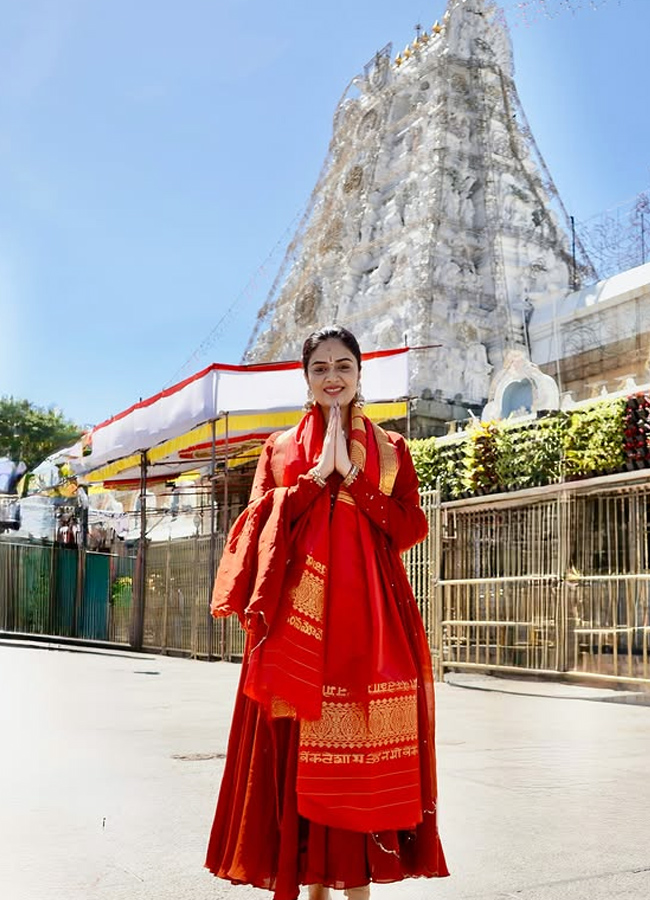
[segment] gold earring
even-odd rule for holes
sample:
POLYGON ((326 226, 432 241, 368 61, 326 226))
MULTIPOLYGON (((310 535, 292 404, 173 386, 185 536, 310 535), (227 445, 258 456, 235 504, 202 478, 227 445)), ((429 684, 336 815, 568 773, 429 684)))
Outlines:
POLYGON ((353 402, 360 407, 363 407, 365 404, 365 399, 362 393, 361 385, 361 381, 359 381, 357 387, 355 395, 353 399, 353 402))
POLYGON ((303 406, 304 410, 308 411, 312 409, 314 405, 314 396, 311 387, 309 387, 307 393, 307 398, 303 406))

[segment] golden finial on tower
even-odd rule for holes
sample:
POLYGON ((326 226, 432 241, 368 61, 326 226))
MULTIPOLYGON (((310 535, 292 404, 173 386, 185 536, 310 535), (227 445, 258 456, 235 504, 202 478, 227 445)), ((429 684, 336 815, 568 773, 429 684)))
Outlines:
POLYGON ((440 34, 442 31, 442 26, 438 23, 440 22, 436 21, 432 28, 432 32, 436 34, 440 34))

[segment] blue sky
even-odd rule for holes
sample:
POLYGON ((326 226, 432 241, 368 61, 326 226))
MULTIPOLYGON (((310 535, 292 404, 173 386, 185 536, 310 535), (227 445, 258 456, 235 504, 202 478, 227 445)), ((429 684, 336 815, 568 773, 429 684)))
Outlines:
MULTIPOLYGON (((445 12, 446 0, 308 0, 186 0, 182 3, 165 0, 0 0, 0 323, 0 392, 55 407, 80 424, 95 424, 212 361, 237 362, 325 157, 334 109, 349 80, 389 41, 396 54, 413 36, 416 22, 428 27, 445 12)), ((650 32, 650 0, 503 0, 514 48, 517 86, 530 125, 568 211, 580 221, 630 199, 650 186, 650 117, 647 113, 647 36, 650 32)))

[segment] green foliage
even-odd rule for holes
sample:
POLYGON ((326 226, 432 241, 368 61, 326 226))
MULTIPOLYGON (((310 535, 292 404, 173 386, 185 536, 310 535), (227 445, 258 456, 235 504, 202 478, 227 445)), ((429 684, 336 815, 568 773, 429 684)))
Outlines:
POLYGON ((572 413, 564 441, 565 475, 570 478, 592 476, 617 471, 623 468, 624 460, 624 414, 626 403, 625 399, 601 401, 572 413))
POLYGON ((468 430, 468 438, 464 446, 462 482, 464 489, 473 494, 489 493, 499 488, 497 460, 497 436, 499 432, 499 425, 494 422, 475 422, 468 430))
POLYGON ((498 481, 503 490, 518 490, 557 482, 561 480, 564 439, 567 423, 567 414, 557 412, 538 420, 516 424, 503 422, 496 436, 498 481))
POLYGON ((451 500, 468 495, 517 490, 560 482, 564 478, 572 479, 622 471, 625 466, 626 440, 631 441, 629 421, 626 428, 626 399, 600 400, 567 413, 558 411, 537 419, 515 422, 508 421, 475 423, 461 436, 412 441, 410 445, 418 477, 423 487, 439 487, 443 500, 451 500))
POLYGON ((114 581, 111 587, 110 604, 116 608, 130 608, 132 600, 133 582, 131 576, 121 576, 114 581))
POLYGON ((420 484, 422 488, 435 488, 440 464, 436 437, 412 440, 409 444, 409 447, 420 484))
POLYGON ((443 444, 439 451, 440 457, 439 483, 442 496, 446 498, 457 499, 465 494, 465 488, 463 484, 463 472, 464 440, 456 438, 443 444))
POLYGON ((52 408, 48 409, 39 408, 26 400, 18 400, 11 397, 0 397, 0 456, 7 456, 16 462, 24 461, 28 469, 32 469, 50 454, 75 442, 81 436, 81 430, 58 411, 52 408))
POLYGON ((437 438, 432 437, 426 439, 412 440, 409 445, 418 477, 423 488, 439 488, 444 499, 454 499, 460 497, 465 489, 462 482, 463 472, 463 465, 464 439, 437 438))

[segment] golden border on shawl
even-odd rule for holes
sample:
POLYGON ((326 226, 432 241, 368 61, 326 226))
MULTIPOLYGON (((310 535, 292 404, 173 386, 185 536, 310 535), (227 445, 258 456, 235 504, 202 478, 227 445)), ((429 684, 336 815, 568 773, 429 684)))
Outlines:
POLYGON ((399 467, 397 453, 397 449, 390 441, 385 431, 380 427, 372 423, 373 428, 377 442, 380 459, 380 481, 379 488, 386 496, 392 493, 399 467))
POLYGON ((399 681, 383 682, 375 683, 369 686, 368 691, 370 695, 389 695, 395 693, 411 692, 417 690, 418 681, 416 677, 407 681, 403 680, 399 681))
MULTIPOLYGON (((373 751, 338 753, 314 751, 301 749, 299 753, 299 759, 301 763, 326 765, 373 764, 390 761, 392 762, 399 759, 419 756, 420 751, 418 743, 412 743, 407 745, 394 747, 373 751)), ((435 812, 435 808, 424 812, 435 812)))
POLYGON ((335 700, 323 701, 320 719, 314 721, 302 720, 300 727, 300 747, 358 748, 370 749, 391 745, 408 744, 418 740, 417 699, 414 691, 402 696, 387 697, 369 702, 367 716, 364 703, 335 700))
MULTIPOLYGON (((388 695, 396 693, 412 693, 417 691, 418 685, 418 678, 414 678, 407 680, 394 681, 386 682, 377 682, 368 686, 368 693, 375 696, 388 695)), ((341 698, 346 699, 349 695, 348 689, 339 685, 323 685, 323 696, 326 698, 341 698)))
POLYGON ((302 571, 299 583, 289 591, 292 604, 292 608, 296 611, 320 624, 323 620, 323 616, 325 600, 325 577, 306 568, 302 571))
POLYGON ((314 626, 314 625, 297 615, 291 615, 287 621, 288 625, 305 634, 312 637, 319 642, 323 640, 323 628, 314 626))
POLYGON ((360 407, 356 404, 352 406, 351 413, 350 454, 350 459, 353 464, 357 465, 359 469, 364 470, 366 461, 366 419, 360 407))
POLYGON ((327 568, 326 564, 318 561, 310 554, 307 554, 306 561, 306 565, 312 568, 320 575, 324 578, 327 573, 327 568))
POLYGON ((287 701, 279 697, 273 697, 271 701, 271 718, 289 718, 296 719, 297 715, 295 707, 287 701))

